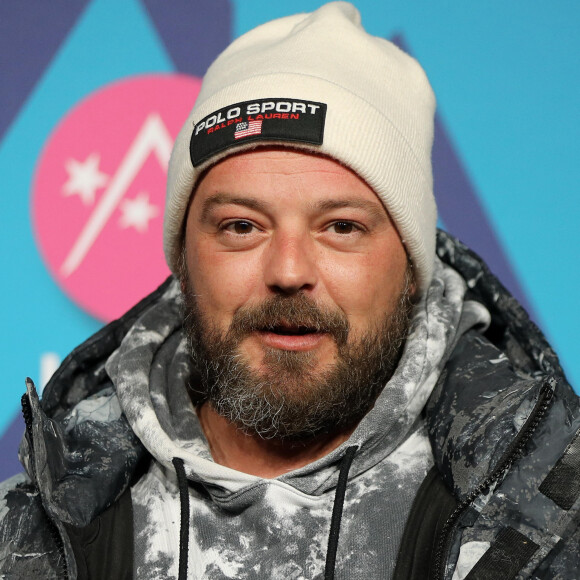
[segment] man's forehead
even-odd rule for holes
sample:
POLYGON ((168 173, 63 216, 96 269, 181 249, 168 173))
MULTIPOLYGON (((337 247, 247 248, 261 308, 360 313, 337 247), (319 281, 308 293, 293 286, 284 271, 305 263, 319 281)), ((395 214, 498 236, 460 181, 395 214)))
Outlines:
POLYGON ((219 161, 209 169, 198 183, 194 197, 200 197, 201 211, 205 214, 215 207, 230 204, 242 205, 260 210, 267 210, 286 189, 295 192, 297 202, 311 210, 326 211, 349 207, 374 212, 387 213, 384 204, 368 184, 348 167, 330 157, 288 148, 271 146, 235 154, 219 161))

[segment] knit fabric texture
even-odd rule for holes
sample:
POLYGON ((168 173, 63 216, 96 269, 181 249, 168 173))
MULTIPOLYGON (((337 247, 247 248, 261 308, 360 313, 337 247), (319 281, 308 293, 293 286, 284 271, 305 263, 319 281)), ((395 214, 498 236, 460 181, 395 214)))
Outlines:
POLYGON ((309 14, 300 14, 275 20, 258 27, 237 39, 219 56, 206 73, 200 93, 192 111, 176 140, 169 165, 164 232, 164 248, 167 261, 173 272, 177 271, 181 235, 189 200, 203 171, 228 155, 266 145, 281 145, 326 155, 337 160, 357 173, 378 195, 395 223, 414 266, 419 291, 426 291, 432 277, 437 213, 433 193, 431 158, 434 122, 435 98, 424 71, 416 61, 389 41, 368 34, 362 26, 359 12, 348 2, 332 2, 309 14), (281 99, 326 105, 322 142, 318 144, 291 137, 267 138, 267 128, 272 119, 262 114, 260 133, 250 139, 234 138, 235 124, 219 130, 232 137, 229 144, 194 167, 190 153, 192 136, 202 120, 227 107, 252 104, 262 99, 281 99))

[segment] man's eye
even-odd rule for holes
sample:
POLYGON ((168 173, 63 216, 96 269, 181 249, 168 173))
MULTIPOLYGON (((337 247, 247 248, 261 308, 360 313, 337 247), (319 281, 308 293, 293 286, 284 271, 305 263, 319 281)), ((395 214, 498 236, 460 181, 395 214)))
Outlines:
POLYGON ((239 221, 232 222, 226 225, 224 229, 233 233, 241 235, 248 234, 252 233, 255 227, 251 222, 242 220, 237 220, 239 221))
POLYGON ((339 221, 332 224, 329 228, 333 229, 335 233, 340 234, 350 234, 354 232, 357 228, 352 222, 344 221, 339 221))

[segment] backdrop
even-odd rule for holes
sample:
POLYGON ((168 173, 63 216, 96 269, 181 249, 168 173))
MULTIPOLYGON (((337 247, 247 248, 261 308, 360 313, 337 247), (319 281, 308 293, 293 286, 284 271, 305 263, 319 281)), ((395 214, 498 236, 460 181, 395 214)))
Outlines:
MULTIPOLYGON (((0 480, 20 469, 15 453, 24 428, 18 409, 26 375, 41 387, 70 350, 155 287, 168 275, 160 247, 165 175, 171 145, 198 92, 200 80, 209 63, 232 39, 262 22, 294 12, 314 10, 322 1, 198 0, 3 0, 0 4, 0 220, 2 283, 0 352, 2 365, 0 420, 0 480)), ((577 333, 580 317, 577 301, 580 204, 577 189, 580 173, 577 142, 580 128, 580 37, 577 33, 580 4, 572 1, 488 0, 484 2, 399 0, 357 1, 367 30, 395 41, 423 64, 439 97, 433 170, 441 224, 481 254, 551 339, 573 384, 580 384, 577 333)))

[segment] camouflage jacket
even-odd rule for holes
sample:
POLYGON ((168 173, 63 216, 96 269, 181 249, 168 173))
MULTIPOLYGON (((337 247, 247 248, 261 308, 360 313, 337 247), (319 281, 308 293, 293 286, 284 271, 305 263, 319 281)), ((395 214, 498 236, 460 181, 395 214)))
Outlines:
MULTIPOLYGON (((447 234, 438 233, 437 255, 463 275, 470 289, 469 298, 482 302, 493 316, 491 326, 482 334, 471 330, 460 339, 424 410, 436 466, 419 490, 403 538, 394 578, 469 580, 526 578, 571 580, 580 577, 580 417, 579 400, 566 381, 556 356, 534 323, 477 256, 447 234)), ((129 487, 141 474, 150 459, 121 412, 102 422, 102 438, 94 435, 100 424, 98 408, 90 429, 67 431, 64 419, 81 400, 113 387, 103 365, 136 319, 163 292, 165 284, 118 320, 111 323, 72 352, 51 379, 40 401, 31 382, 22 401, 27 430, 20 452, 26 472, 0 485, 0 578, 132 578, 132 520, 129 487)))

